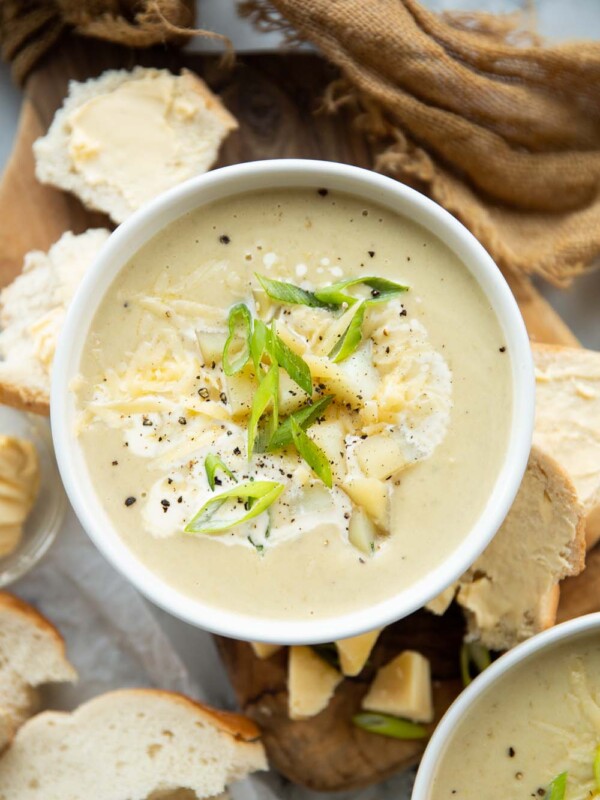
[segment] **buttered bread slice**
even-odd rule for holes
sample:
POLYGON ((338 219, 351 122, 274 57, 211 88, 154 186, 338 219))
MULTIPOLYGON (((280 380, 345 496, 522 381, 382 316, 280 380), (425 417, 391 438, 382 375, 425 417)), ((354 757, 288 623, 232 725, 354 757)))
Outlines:
POLYGON ((229 133, 237 127, 237 122, 200 78, 185 69, 180 76, 164 70, 137 67, 132 71, 113 69, 83 83, 72 81, 69 86, 69 93, 46 135, 35 142, 36 176, 42 182, 73 192, 87 207, 105 212, 117 223, 124 221, 135 210, 162 192, 194 176, 207 171, 216 161, 220 145, 229 133))
POLYGON ((585 349, 539 344, 532 344, 536 375, 536 414, 534 441, 561 464, 570 476, 586 514, 586 539, 588 550, 600 539, 600 352, 585 349))
POLYGON ((579 573, 584 567, 585 547, 583 510, 578 501, 575 488, 566 472, 548 455, 534 446, 518 494, 503 524, 490 544, 458 584, 457 600, 467 614, 469 638, 480 640, 493 650, 504 650, 555 624, 559 595, 559 582, 565 578, 579 573))
POLYGON ((91 229, 79 236, 67 231, 46 253, 39 251, 26 253, 22 273, 0 293, 0 402, 25 410, 43 414, 49 414, 50 376, 58 337, 70 302, 86 270, 90 267, 111 232, 105 229, 91 229))

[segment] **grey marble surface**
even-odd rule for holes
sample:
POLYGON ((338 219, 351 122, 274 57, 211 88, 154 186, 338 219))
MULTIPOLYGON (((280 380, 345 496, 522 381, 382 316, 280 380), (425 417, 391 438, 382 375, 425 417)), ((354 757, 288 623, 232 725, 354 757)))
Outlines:
MULTIPOLYGON (((428 5, 436 10, 460 7, 467 10, 516 11, 528 10, 540 33, 556 39, 579 37, 600 38, 600 0, 487 0, 429 0, 428 5)), ((212 642, 207 635, 140 600, 166 637, 163 643, 158 632, 153 632, 154 640, 162 647, 169 640, 189 673, 191 685, 199 687, 199 695, 227 705, 233 700, 219 673, 212 642)), ((542 286, 545 294, 586 346, 600 348, 600 326, 598 312, 600 297, 600 270, 578 280, 571 290, 562 292, 542 286)), ((277 37, 260 35, 235 17, 233 0, 204 0, 201 7, 201 23, 207 27, 229 34, 239 50, 269 49, 277 46, 277 37)), ((19 91, 12 86, 7 66, 0 64, 0 170, 12 147, 21 99, 19 91)), ((38 580, 35 573, 22 584, 23 593, 35 600, 44 581, 54 581, 52 570, 45 564, 38 580)), ((409 787, 403 778, 390 786, 395 797, 408 798, 409 787)), ((71 512, 65 525, 65 541, 81 532, 71 512)), ((51 594, 45 603, 51 605, 47 610, 53 613, 52 598, 56 601, 58 611, 60 596, 51 594)), ((201 40, 194 45, 195 49, 207 48, 201 40)), ((62 702, 69 705, 69 693, 62 702)), ((71 636, 77 636, 75 625, 71 636)), ((97 564, 90 555, 90 564, 97 564)), ((281 795, 284 790, 278 789, 276 793, 281 795)))

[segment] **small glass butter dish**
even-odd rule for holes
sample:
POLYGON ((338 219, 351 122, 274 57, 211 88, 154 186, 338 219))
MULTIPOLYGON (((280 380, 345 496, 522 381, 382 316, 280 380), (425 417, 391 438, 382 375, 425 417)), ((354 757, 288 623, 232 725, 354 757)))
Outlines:
POLYGON ((20 578, 37 564, 53 542, 65 516, 66 506, 66 498, 54 456, 48 420, 40 416, 22 412, 5 406, 0 406, 0 436, 9 436, 28 441, 34 446, 39 464, 39 484, 33 505, 23 524, 22 534, 14 550, 0 558, 0 587, 4 587, 20 578))

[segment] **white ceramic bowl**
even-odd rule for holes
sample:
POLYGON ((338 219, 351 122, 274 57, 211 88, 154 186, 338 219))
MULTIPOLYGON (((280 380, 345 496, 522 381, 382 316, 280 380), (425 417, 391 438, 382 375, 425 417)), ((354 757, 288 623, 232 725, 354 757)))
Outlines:
POLYGON ((220 634, 243 639, 290 643, 317 643, 351 636, 398 620, 424 605, 463 573, 483 550, 501 524, 515 496, 526 465, 531 443, 534 407, 534 378, 529 342, 518 307, 497 266, 476 239, 448 212, 412 189, 376 173, 341 164, 303 160, 273 160, 226 167, 191 180, 162 195, 137 212, 114 232, 84 279, 69 310, 54 362, 51 407, 52 430, 58 462, 67 493, 84 528, 107 559, 153 602, 186 621, 220 634), (75 404, 67 386, 77 373, 88 329, 104 294, 122 267, 159 230, 192 209, 228 196, 259 189, 289 187, 318 187, 323 185, 385 206, 419 223, 446 243, 466 265, 483 290, 500 321, 512 366, 514 414, 505 460, 482 514, 451 557, 413 586, 376 605, 337 618, 284 621, 233 613, 193 600, 157 577, 126 547, 97 498, 81 450, 74 435, 75 404))
POLYGON ((526 661, 542 652, 549 652, 557 646, 568 641, 572 642, 593 632, 600 636, 600 613, 594 613, 568 621, 537 635, 516 647, 502 656, 472 682, 450 707, 438 725, 428 745, 421 761, 410 800, 429 800, 434 779, 456 727, 482 695, 492 690, 499 680, 514 670, 526 661))

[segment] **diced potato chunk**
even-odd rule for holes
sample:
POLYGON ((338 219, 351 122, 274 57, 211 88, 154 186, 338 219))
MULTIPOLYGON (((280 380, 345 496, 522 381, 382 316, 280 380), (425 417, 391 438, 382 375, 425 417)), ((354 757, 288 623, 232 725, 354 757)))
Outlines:
POLYGON ((250 642, 252 648, 256 656, 261 659, 267 659, 282 649, 283 645, 260 642, 250 642))
POLYGON ((355 451, 360 468, 367 477, 383 480, 407 466, 407 461, 400 443, 394 437, 384 434, 376 434, 357 443, 355 451))
POLYGON ((233 417, 246 416, 250 414, 254 396, 257 388, 257 383, 253 371, 247 366, 242 372, 232 376, 226 376, 226 393, 233 417))
POLYGON ((210 365, 212 362, 221 363, 223 351, 227 337, 226 333, 197 330, 196 333, 197 341, 201 352, 202 358, 205 364, 210 365))
POLYGON ((400 716, 416 722, 432 722, 434 714, 429 660, 419 653, 414 651, 405 651, 379 670, 368 692, 363 699, 362 706, 366 710, 400 716))
POLYGON ((324 394, 332 393, 338 401, 349 403, 354 407, 359 408, 367 401, 372 399, 377 389, 378 381, 378 375, 371 361, 371 348, 364 346, 346 360, 337 364, 324 357, 320 357, 310 354, 305 354, 304 358, 310 369, 314 381, 325 385, 324 394))
POLYGON ((360 508, 356 508, 353 512, 349 524, 349 531, 348 535, 349 541, 353 546, 361 552, 367 555, 372 555, 374 551, 376 532, 375 526, 364 510, 360 508))
POLYGON ((303 720, 314 716, 326 708, 337 687, 343 678, 341 674, 316 654, 312 648, 305 646, 292 646, 289 653, 288 678, 288 712, 291 720, 303 720))
POLYGON ((315 424, 308 429, 308 434, 313 441, 323 450, 331 466, 333 478, 336 483, 340 483, 343 480, 346 473, 346 459, 345 436, 343 424, 337 420, 323 422, 319 424, 315 424))
POLYGON ((365 510, 369 516, 377 526, 387 531, 389 527, 389 485, 375 478, 363 478, 349 475, 341 486, 355 504, 365 510))
POLYGON ((358 675, 364 666, 382 629, 378 629, 356 636, 335 642, 339 655, 341 668, 344 675, 352 677, 358 675))
POLYGON ((284 416, 289 414, 303 406, 308 402, 309 397, 289 376, 284 370, 280 369, 279 374, 279 413, 284 416))

